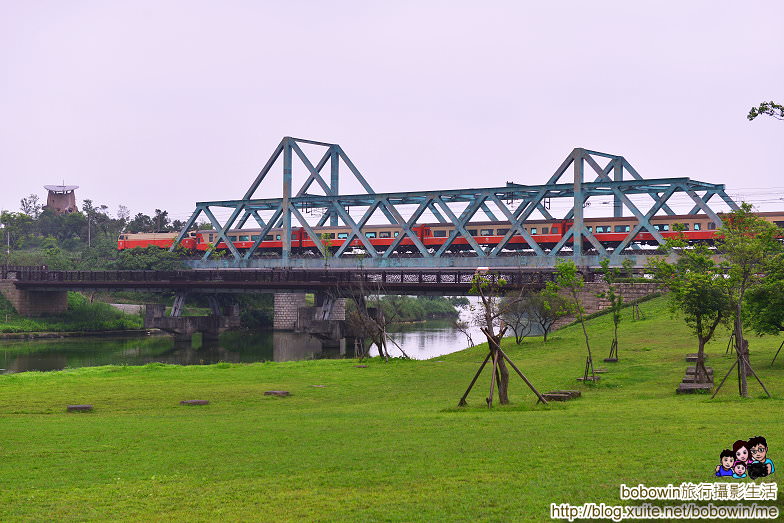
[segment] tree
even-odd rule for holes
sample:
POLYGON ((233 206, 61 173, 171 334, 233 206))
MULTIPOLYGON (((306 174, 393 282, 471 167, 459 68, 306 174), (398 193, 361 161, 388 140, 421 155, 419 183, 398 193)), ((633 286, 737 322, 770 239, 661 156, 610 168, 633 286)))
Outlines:
POLYGON ((573 261, 559 262, 556 266, 555 282, 548 282, 547 289, 550 295, 557 294, 559 290, 564 292, 568 295, 570 313, 575 313, 581 325, 584 336, 587 353, 586 361, 582 378, 584 382, 592 381, 593 382, 598 380, 595 373, 589 339, 586 326, 584 314, 584 308, 581 301, 581 292, 584 286, 584 280, 573 261), (588 376, 590 370, 591 377, 588 376))
POLYGON ((777 240, 781 230, 775 225, 754 214, 751 205, 744 202, 739 208, 725 216, 723 226, 717 233, 717 248, 727 263, 729 289, 735 312, 734 327, 736 350, 739 358, 740 376, 739 392, 745 398, 748 394, 747 375, 754 373, 749 361, 748 346, 744 336, 744 313, 743 308, 746 291, 759 283, 763 271, 771 258, 782 251, 782 244, 777 240))
POLYGON ((137 213, 132 220, 131 219, 127 226, 127 231, 131 233, 154 232, 153 219, 147 215, 141 213, 137 213))
POLYGON ((678 258, 674 264, 663 260, 653 260, 651 266, 659 282, 670 290, 671 311, 681 313, 687 326, 692 329, 698 340, 697 361, 695 367, 696 383, 708 383, 712 380, 708 375, 704 362, 704 347, 712 338, 718 326, 732 316, 732 304, 724 268, 714 262, 707 247, 699 246, 692 248, 683 248, 681 239, 670 240, 669 247, 677 252, 678 258))
POLYGON ((528 310, 531 321, 538 325, 543 334, 543 340, 546 344, 549 333, 556 322, 561 318, 568 315, 570 312, 569 304, 565 298, 559 294, 545 290, 533 295, 528 298, 528 310))
POLYGON ((515 297, 508 296, 504 299, 506 280, 498 274, 477 271, 473 276, 470 293, 479 297, 479 308, 475 315, 475 321, 480 327, 488 342, 488 353, 463 396, 457 406, 465 406, 467 397, 475 383, 488 361, 492 360, 490 392, 486 400, 488 407, 492 407, 495 386, 498 386, 499 401, 502 405, 509 403, 508 395, 509 373, 506 362, 511 366, 543 403, 547 403, 546 399, 542 396, 518 368, 513 363, 501 348, 501 341, 509 326, 502 319, 508 307, 522 298, 522 293, 515 297))
POLYGON ((621 313, 623 306, 623 298, 621 294, 616 291, 616 284, 622 270, 616 268, 609 268, 609 259, 605 259, 600 262, 601 266, 601 271, 608 286, 607 290, 598 294, 598 296, 607 300, 610 304, 609 309, 612 318, 614 330, 609 356, 605 361, 618 361, 618 328, 621 321, 621 313))
MULTIPOLYGON (((761 280, 758 284, 748 290, 746 296, 746 308, 750 326, 759 334, 778 334, 784 330, 784 254, 779 254, 769 260, 761 280)), ((771 362, 772 366, 783 345, 783 341, 771 362)))
POLYGON ((750 122, 759 116, 764 115, 780 120, 784 120, 784 106, 778 104, 773 101, 759 103, 759 106, 751 108, 747 117, 750 122))
POLYGON ((516 344, 520 345, 525 337, 530 334, 532 327, 532 323, 530 317, 528 300, 505 297, 500 304, 501 309, 505 311, 502 317, 503 321, 512 329, 515 339, 516 344))
POLYGON ((155 213, 152 219, 154 230, 153 232, 165 232, 169 231, 169 227, 170 221, 168 215, 168 211, 163 210, 159 209, 155 209, 155 213))
POLYGON ((36 194, 31 194, 27 197, 21 199, 20 203, 20 207, 23 213, 29 216, 34 220, 38 219, 43 209, 43 205, 40 203, 39 198, 36 194))

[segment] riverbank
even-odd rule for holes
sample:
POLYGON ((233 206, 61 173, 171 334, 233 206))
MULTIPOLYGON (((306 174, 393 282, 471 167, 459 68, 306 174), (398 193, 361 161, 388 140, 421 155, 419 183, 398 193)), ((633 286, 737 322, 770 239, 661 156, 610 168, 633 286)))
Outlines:
POLYGON ((127 337, 161 335, 167 335, 158 329, 128 329, 126 330, 83 331, 38 332, 0 333, 0 340, 26 340, 49 339, 89 337, 127 337))
MULTIPOLYGON (((625 316, 620 331, 620 363, 597 365, 608 368, 596 386, 577 383, 586 355, 579 326, 558 330, 545 345, 540 338, 526 340, 521 347, 505 338, 503 348, 540 390, 580 389, 582 398, 542 407, 518 377, 512 377, 509 407, 485 408, 490 376, 483 375, 463 409, 455 406, 486 352, 485 345, 426 361, 378 361, 334 360, 179 367, 152 363, 141 367, 114 366, 0 376, 0 421, 3 427, 0 505, 0 520, 40 519, 225 520, 406 521, 524 520, 549 521, 549 503, 619 503, 619 485, 663 485, 712 480, 719 453, 737 440, 760 434, 767 437, 774 462, 784 439, 784 419, 777 414, 784 405, 784 362, 768 365, 781 339, 769 337, 751 339, 751 361, 775 398, 761 400, 759 386, 750 383, 751 399, 740 399, 731 380, 713 402, 707 395, 676 396, 674 392, 688 365, 684 358, 696 345, 681 320, 672 318, 662 297, 641 304, 645 319, 636 322, 625 316), (94 404, 93 413, 67 414, 66 404, 94 404), (209 399, 207 406, 181 406, 180 400, 209 399), (268 390, 288 390, 290 397, 264 396, 268 390)), ((608 353, 612 330, 608 315, 589 321, 589 332, 597 363, 608 353)), ((720 379, 733 361, 724 355, 727 338, 723 335, 706 349, 715 374, 720 379)))

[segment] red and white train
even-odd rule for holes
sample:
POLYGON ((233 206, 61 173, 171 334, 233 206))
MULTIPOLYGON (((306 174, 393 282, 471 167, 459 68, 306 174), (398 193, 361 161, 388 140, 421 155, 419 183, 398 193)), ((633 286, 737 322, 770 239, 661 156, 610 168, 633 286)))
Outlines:
MULTIPOLYGON (((666 238, 676 235, 675 224, 680 224, 688 241, 711 243, 716 237, 717 224, 705 215, 663 215, 652 217, 651 224, 666 238)), ((585 225, 605 247, 617 247, 637 223, 637 219, 633 217, 613 218, 584 218, 585 225)), ((523 225, 540 247, 547 249, 555 246, 572 225, 572 220, 528 220, 523 225)), ((511 228, 507 222, 487 222, 470 222, 465 228, 478 244, 484 247, 492 247, 499 243, 511 228)), ((118 240, 118 249, 154 246, 169 249, 178 233, 122 233, 118 240)), ((428 249, 438 249, 446 242, 454 229, 454 225, 447 223, 434 223, 414 226, 412 230, 428 249)), ((198 230, 190 232, 180 243, 183 248, 190 251, 205 251, 212 246, 220 250, 227 249, 226 243, 219 240, 216 230, 198 230)), ((362 229, 370 242, 379 252, 384 252, 403 231, 398 225, 367 225, 362 229)), ((314 232, 320 236, 322 245, 329 245, 332 250, 337 250, 350 235, 351 229, 347 227, 313 227, 314 232)), ((252 247, 261 233, 262 229, 238 229, 228 231, 229 240, 241 251, 252 247)), ((292 252, 317 252, 318 248, 303 227, 292 227, 292 252)), ((263 238, 258 247, 258 252, 281 252, 283 229, 273 228, 263 238)), ((514 234, 503 249, 524 251, 531 248, 522 235, 514 234)), ((784 212, 762 212, 757 214, 766 220, 784 228, 784 212)), ((458 235, 447 252, 455 252, 473 250, 465 237, 458 235)), ((644 230, 635 237, 634 243, 645 245, 657 245, 656 241, 650 231, 644 230)), ((408 236, 399 242, 398 251, 417 251, 417 247, 408 236)), ((365 249, 364 243, 354 237, 350 243, 351 248, 365 249)))

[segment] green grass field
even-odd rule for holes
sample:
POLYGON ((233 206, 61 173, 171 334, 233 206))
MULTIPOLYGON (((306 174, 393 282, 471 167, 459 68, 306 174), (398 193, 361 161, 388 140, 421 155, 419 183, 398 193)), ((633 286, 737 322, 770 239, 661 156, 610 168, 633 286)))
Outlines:
MULTIPOLYGON (((757 383, 750 384, 751 399, 739 399, 735 382, 728 382, 714 401, 705 395, 676 396, 674 392, 685 371, 684 355, 697 349, 682 322, 669 316, 664 297, 642 304, 646 320, 622 322, 619 364, 597 364, 609 370, 595 386, 577 384, 586 353, 578 326, 556 332, 546 345, 536 338, 517 346, 509 338, 503 347, 541 391, 566 388, 583 390, 582 399, 543 407, 517 377, 511 383, 511 405, 488 410, 484 403, 490 376, 485 374, 469 398, 469 408, 455 406, 484 355, 483 346, 427 361, 370 361, 367 368, 355 368, 356 360, 330 360, 246 365, 106 367, 0 376, 0 520, 313 520, 400 521, 549 520, 549 503, 619 503, 619 483, 663 486, 671 483, 711 481, 720 451, 737 439, 766 435, 774 463, 784 468, 784 358, 769 366, 779 338, 751 338, 752 362, 774 396, 765 400, 757 383), (78 402, 95 404, 94 413, 67 414, 64 407, 78 402), (208 399, 212 404, 199 407, 179 406, 183 399, 208 399), (265 390, 290 390, 287 398, 262 396, 265 390)), ((591 320, 590 329, 597 363, 609 352, 610 320, 606 316, 591 320)), ((724 356, 726 335, 709 347, 709 363, 719 380, 733 360, 724 356)))

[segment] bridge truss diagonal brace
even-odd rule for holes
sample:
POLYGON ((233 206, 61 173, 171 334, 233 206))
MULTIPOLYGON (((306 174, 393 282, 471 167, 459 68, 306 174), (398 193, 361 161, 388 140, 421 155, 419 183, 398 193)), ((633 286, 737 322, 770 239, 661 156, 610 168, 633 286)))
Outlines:
POLYGON ((436 252, 436 256, 440 256, 453 245, 458 235, 462 235, 480 257, 485 257, 487 254, 465 227, 470 220, 484 204, 485 196, 477 196, 458 217, 453 212, 439 195, 435 200, 447 216, 454 223, 454 228, 445 242, 436 252))

